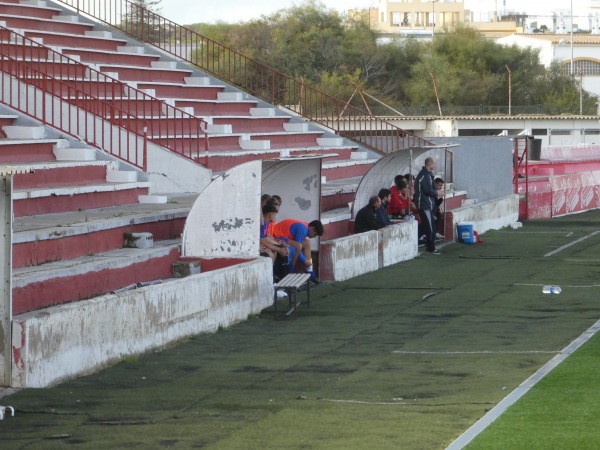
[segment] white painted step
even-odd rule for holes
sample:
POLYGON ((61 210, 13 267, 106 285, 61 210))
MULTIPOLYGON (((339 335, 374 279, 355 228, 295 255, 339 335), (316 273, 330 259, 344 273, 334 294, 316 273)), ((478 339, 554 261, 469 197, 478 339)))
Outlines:
POLYGON ((210 85, 210 78, 206 77, 199 77, 195 76, 197 77, 185 77, 184 80, 187 85, 202 86, 206 86, 210 85))
POLYGON ((243 101, 243 94, 240 92, 220 92, 218 93, 217 94, 217 100, 222 101, 243 101))
POLYGON ((240 147, 244 150, 270 150, 270 140, 252 140, 245 136, 239 137, 239 143, 240 147))
POLYGON ((138 173, 135 171, 128 171, 112 170, 107 172, 106 181, 114 183, 123 183, 136 182, 138 178, 137 179, 138 173))
POLYGON ((91 148, 58 148, 55 145, 53 152, 57 161, 92 161, 96 160, 96 151, 91 148))
POLYGON ((145 52, 145 47, 141 46, 133 46, 127 45, 125 46, 119 46, 117 47, 117 51, 121 53, 138 54, 144 54, 145 52))
POLYGON ((274 108, 267 107, 265 108, 250 108, 250 115, 256 117, 275 117, 276 115, 276 109, 274 108))
POLYGON ((84 35, 90 37, 108 38, 112 38, 113 37, 112 32, 108 31, 103 31, 89 30, 84 32, 84 35))
POLYGON ((324 147, 339 147, 343 146, 343 138, 317 138, 317 142, 319 146, 324 147))
POLYGON ((152 61, 151 63, 151 67, 153 68, 162 69, 177 69, 177 62, 171 61, 152 61))
POLYGON ((139 195, 138 198, 139 203, 150 204, 166 204, 167 202, 167 196, 153 195, 139 195))
POLYGON ((46 136, 46 131, 45 127, 41 126, 17 126, 11 125, 9 126, 4 126, 3 130, 6 135, 8 139, 42 139, 46 136))
POLYGON ((284 123, 283 126, 284 130, 290 132, 307 132, 309 128, 308 123, 304 122, 294 122, 292 123, 284 123))

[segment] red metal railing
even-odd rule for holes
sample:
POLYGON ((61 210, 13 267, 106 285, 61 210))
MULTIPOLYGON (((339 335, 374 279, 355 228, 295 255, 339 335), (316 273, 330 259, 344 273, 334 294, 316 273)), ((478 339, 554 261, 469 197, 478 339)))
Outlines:
POLYGON ((129 0, 55 0, 71 7, 76 11, 116 28, 138 40, 148 43, 197 66, 201 69, 265 101, 328 127, 340 135, 353 140, 381 154, 385 154, 405 148, 416 146, 432 146, 432 143, 409 133, 396 126, 350 104, 326 94, 276 70, 165 18, 129 0))
POLYGON ((33 40, 0 26, 2 37, 0 41, 0 70, 3 74, 2 81, 2 101, 14 108, 60 130, 68 135, 76 137, 140 168, 147 170, 146 139, 194 161, 198 161, 203 150, 205 156, 208 149, 205 121, 133 87, 40 44, 33 40))
POLYGON ((532 136, 518 136, 513 139, 514 146, 513 149, 513 183, 514 193, 523 195, 524 199, 520 201, 520 205, 525 205, 520 207, 519 215, 521 219, 526 220, 528 219, 529 187, 529 174, 528 165, 529 147, 531 143, 532 136), (521 185, 521 180, 524 176, 524 192, 520 192, 519 186, 521 185), (520 174, 522 167, 524 170, 525 175, 520 174))

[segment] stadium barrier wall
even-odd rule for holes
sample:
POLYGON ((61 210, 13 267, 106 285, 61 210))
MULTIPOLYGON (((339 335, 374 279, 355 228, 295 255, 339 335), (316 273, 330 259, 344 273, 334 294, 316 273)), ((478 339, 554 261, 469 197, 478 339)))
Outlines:
POLYGON ((13 355, 12 388, 41 388, 78 376, 91 373, 124 357, 163 347, 177 341, 196 334, 213 332, 241 321, 271 305, 273 300, 273 286, 271 260, 267 258, 258 258, 245 263, 162 283, 15 316, 13 320, 13 355))

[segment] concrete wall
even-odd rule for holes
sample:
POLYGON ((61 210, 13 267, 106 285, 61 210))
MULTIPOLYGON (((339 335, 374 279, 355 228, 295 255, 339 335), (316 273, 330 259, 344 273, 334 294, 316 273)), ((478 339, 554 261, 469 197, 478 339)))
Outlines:
POLYGON ((390 266, 399 262, 414 258, 418 253, 418 222, 415 220, 393 226, 389 226, 379 231, 381 245, 380 254, 380 264, 379 268, 390 266))
POLYGON ((319 275, 322 280, 341 281, 416 257, 418 253, 417 242, 417 221, 404 222, 376 231, 371 231, 331 240, 321 242, 321 248, 319 258, 319 275))
POLYGON ((518 221, 519 211, 519 197, 516 193, 506 197, 460 208, 454 209, 447 213, 447 217, 454 225, 454 240, 457 236, 456 225, 461 222, 473 222, 473 230, 481 234, 491 229, 499 229, 513 224, 518 221))
MULTIPOLYGON (((487 136, 485 137, 452 137, 451 142, 460 146, 452 149, 454 156, 453 166, 454 174, 454 185, 456 190, 466 191, 469 198, 475 199, 479 202, 483 202, 504 197, 513 193, 512 179, 513 163, 512 155, 513 143, 509 137, 503 136, 487 136)), ((428 138, 434 142, 440 144, 448 140, 437 138, 428 138)))
POLYGON ((271 261, 265 257, 242 264, 156 285, 20 315, 13 318, 13 359, 12 388, 44 387, 69 378, 92 372, 123 357, 162 347, 177 340, 200 333, 212 332, 240 321, 272 304, 273 296, 271 261))
POLYGON ((197 198, 187 218, 182 239, 182 256, 209 257, 235 257, 244 255, 257 256, 259 252, 259 229, 262 161, 252 161, 235 167, 216 178, 197 198))
POLYGON ((148 158, 147 171, 151 183, 150 190, 150 194, 159 193, 198 193, 203 191, 210 183, 212 179, 212 171, 201 165, 187 158, 185 158, 169 150, 154 144, 148 142, 147 154, 148 158))

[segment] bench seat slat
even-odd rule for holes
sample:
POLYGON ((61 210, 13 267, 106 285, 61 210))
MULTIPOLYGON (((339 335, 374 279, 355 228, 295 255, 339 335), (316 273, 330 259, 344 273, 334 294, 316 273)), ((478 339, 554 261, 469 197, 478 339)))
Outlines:
POLYGON ((276 288, 297 288, 301 286, 309 280, 311 274, 300 274, 293 273, 287 275, 281 280, 273 286, 276 288))

